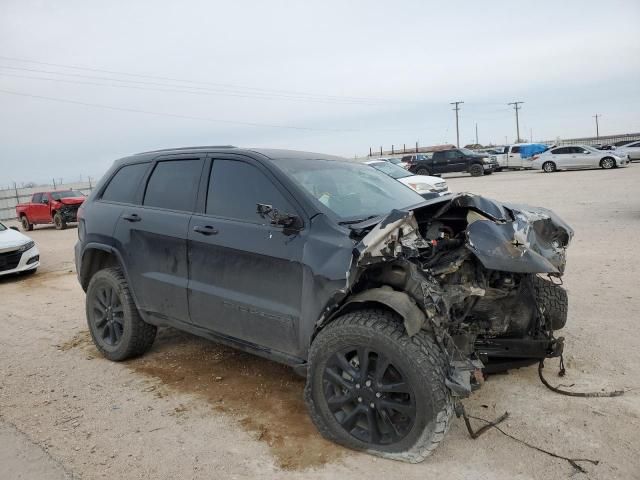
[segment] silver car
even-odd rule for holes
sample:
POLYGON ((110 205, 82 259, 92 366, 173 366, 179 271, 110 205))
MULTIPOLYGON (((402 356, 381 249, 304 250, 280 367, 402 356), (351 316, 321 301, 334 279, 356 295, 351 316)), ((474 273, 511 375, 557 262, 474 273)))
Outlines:
POLYGON ((623 145, 616 148, 613 153, 622 157, 626 156, 630 161, 640 160, 640 141, 634 141, 623 145))
POLYGON ((531 163, 531 168, 543 170, 548 173, 558 170, 578 168, 593 168, 600 167, 606 169, 628 166, 629 160, 620 156, 617 151, 600 151, 590 146, 578 145, 565 145, 553 148, 533 157, 531 163))

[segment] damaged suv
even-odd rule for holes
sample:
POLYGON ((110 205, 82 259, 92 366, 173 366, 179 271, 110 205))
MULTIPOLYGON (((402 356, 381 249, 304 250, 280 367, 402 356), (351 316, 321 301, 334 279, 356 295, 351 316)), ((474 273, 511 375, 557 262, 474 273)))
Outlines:
POLYGON ((198 147, 142 153, 115 162, 79 211, 79 240, 75 248, 78 278, 86 294, 86 314, 93 341, 105 357, 117 362, 146 352, 154 341, 157 326, 171 326, 290 365, 307 378, 304 397, 315 425, 326 438, 351 448, 394 459, 415 462, 423 460, 445 436, 456 403, 482 384, 483 372, 530 364, 562 353, 563 342, 553 334, 567 322, 567 296, 560 284, 565 265, 565 252, 574 231, 549 210, 501 203, 468 193, 427 200, 378 170, 336 157, 303 152, 222 147, 198 147))

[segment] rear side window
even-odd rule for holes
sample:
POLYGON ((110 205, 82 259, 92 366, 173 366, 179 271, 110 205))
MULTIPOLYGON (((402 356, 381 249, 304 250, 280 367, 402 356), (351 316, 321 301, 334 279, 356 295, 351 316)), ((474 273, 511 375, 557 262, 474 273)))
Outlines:
POLYGON ((146 188, 143 205, 160 208, 182 211, 193 211, 202 169, 202 162, 199 158, 186 160, 165 161, 159 162, 151 175, 146 188))
POLYGON ((245 162, 229 160, 214 160, 209 184, 206 207, 206 214, 213 215, 252 223, 267 224, 269 220, 261 217, 257 212, 257 204, 263 204, 270 205, 279 211, 285 213, 295 214, 295 211, 273 184, 259 169, 245 162))
POLYGON ((125 166, 120 169, 111 180, 101 196, 102 200, 115 202, 128 203, 134 203, 140 187, 141 181, 150 163, 142 163, 125 166))

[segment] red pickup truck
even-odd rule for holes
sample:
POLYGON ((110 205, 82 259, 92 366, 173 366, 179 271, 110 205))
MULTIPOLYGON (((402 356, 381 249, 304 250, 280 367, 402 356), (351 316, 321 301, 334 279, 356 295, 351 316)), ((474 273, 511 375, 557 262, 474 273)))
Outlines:
POLYGON ((24 230, 30 232, 35 224, 48 224, 53 223, 58 230, 65 229, 68 223, 77 221, 77 212, 80 206, 85 201, 85 196, 81 192, 70 190, 61 191, 41 192, 33 194, 31 201, 28 203, 18 204, 16 207, 16 212, 24 230))

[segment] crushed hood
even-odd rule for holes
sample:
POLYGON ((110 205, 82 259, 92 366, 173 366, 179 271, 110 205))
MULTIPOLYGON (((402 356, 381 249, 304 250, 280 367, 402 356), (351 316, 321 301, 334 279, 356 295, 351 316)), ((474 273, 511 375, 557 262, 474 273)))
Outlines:
POLYGON ((553 212, 545 208, 503 203, 473 194, 463 193, 440 199, 433 200, 407 210, 394 210, 376 224, 360 241, 354 249, 354 262, 358 267, 395 258, 403 249, 427 247, 429 242, 420 233, 417 219, 423 210, 436 210, 428 218, 437 219, 451 211, 466 212, 465 246, 487 269, 521 273, 543 273, 562 274, 565 264, 565 251, 573 235, 573 230, 553 212))
POLYGON ((57 201, 66 205, 77 205, 81 204, 85 201, 85 197, 66 197, 68 198, 63 198, 57 201))

